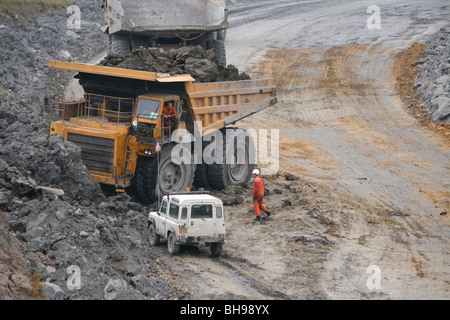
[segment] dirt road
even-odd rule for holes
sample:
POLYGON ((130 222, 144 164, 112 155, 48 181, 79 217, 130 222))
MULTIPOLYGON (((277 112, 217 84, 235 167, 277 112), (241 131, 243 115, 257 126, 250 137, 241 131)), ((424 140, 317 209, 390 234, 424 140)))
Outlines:
POLYGON ((228 236, 223 256, 217 259, 210 258, 207 252, 186 252, 177 257, 169 257, 164 246, 157 249, 160 263, 177 275, 177 285, 192 299, 238 298, 245 299, 446 299, 450 296, 449 277, 450 142, 439 135, 420 126, 414 117, 409 114, 397 93, 395 79, 396 53, 425 38, 449 22, 450 7, 446 1, 377 1, 381 14, 381 29, 369 30, 366 24, 368 7, 374 1, 232 1, 227 46, 228 61, 255 77, 274 77, 278 84, 279 104, 238 124, 246 128, 280 129, 280 174, 267 178, 267 187, 270 192, 265 201, 275 214, 265 225, 252 224, 250 189, 242 190, 248 194, 243 204, 227 207, 228 236), (282 172, 292 172, 299 180, 287 181, 282 172), (380 282, 371 282, 378 274, 380 282))

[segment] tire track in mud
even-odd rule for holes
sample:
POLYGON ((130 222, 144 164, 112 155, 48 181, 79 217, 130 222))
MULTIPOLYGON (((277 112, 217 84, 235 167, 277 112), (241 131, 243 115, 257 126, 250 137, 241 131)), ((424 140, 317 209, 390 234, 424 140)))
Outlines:
POLYGON ((189 293, 189 299, 283 299, 288 297, 285 294, 276 290, 272 289, 270 285, 260 280, 256 275, 262 268, 256 264, 244 258, 225 253, 220 257, 212 258, 204 250, 192 249, 194 250, 185 249, 186 252, 177 257, 170 256, 166 253, 160 254, 158 259, 163 263, 164 269, 160 268, 156 273, 159 275, 162 273, 173 275, 178 275, 172 282, 172 286, 178 289, 179 292, 189 293))

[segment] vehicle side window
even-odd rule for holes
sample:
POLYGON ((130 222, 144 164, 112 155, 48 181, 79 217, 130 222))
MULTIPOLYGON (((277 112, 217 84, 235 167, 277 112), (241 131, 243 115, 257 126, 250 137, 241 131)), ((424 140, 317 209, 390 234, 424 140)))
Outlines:
POLYGON ((167 212, 167 201, 163 200, 161 206, 160 212, 163 214, 166 214, 167 212))
POLYGON ((179 210, 179 206, 175 204, 171 203, 170 205, 169 214, 170 217, 176 219, 178 219, 179 210))
POLYGON ((216 218, 222 218, 223 214, 222 213, 222 207, 218 206, 217 208, 216 206, 216 218))
POLYGON ((185 220, 186 218, 187 220, 188 209, 187 207, 183 207, 182 210, 181 215, 181 219, 185 220))

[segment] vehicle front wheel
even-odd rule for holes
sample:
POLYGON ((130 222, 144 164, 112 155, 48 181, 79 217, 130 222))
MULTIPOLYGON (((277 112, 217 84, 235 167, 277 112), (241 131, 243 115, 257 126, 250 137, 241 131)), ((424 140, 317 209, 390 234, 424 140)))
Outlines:
POLYGON ((149 227, 149 241, 152 246, 158 246, 160 243, 160 236, 157 234, 155 225, 153 222, 149 227))
POLYGON ((178 245, 174 242, 176 241, 175 236, 173 232, 172 232, 170 233, 169 234, 167 244, 169 254, 174 255, 178 254, 180 249, 180 245, 178 245))

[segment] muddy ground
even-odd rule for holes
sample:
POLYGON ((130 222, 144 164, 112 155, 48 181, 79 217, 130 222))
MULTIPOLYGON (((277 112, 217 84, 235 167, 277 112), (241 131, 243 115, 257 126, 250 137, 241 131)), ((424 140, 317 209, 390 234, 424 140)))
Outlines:
MULTIPOLYGON (((421 124, 420 116, 409 112, 398 76, 401 63, 397 54, 426 39, 448 23, 450 9, 445 1, 422 2, 418 1, 378 2, 383 19, 380 30, 369 30, 366 26, 368 2, 340 1, 316 1, 305 3, 297 1, 268 1, 261 5, 251 1, 236 1, 237 6, 231 9, 231 25, 227 40, 228 61, 255 77, 273 77, 277 80, 279 102, 276 106, 242 121, 239 125, 246 128, 280 129, 280 175, 265 177, 270 191, 264 202, 276 213, 265 225, 252 224, 250 189, 242 204, 227 208, 228 235, 223 257, 212 260, 205 254, 183 254, 175 259, 166 256, 164 246, 159 254, 192 290, 191 298, 294 299, 445 299, 449 297, 449 227, 450 191, 449 172, 450 146, 447 127, 439 124, 429 128, 421 124), (380 269, 380 288, 374 288, 367 284, 372 272, 371 265, 380 269), (293 173, 300 180, 286 181, 283 172, 293 173)), ((416 71, 412 68, 408 75, 412 82, 416 71)), ((414 57, 408 61, 410 66, 415 62, 414 57)))
MULTIPOLYGON (((3 245, 0 275, 11 275, 2 279, 10 288, 20 284, 20 290, 5 291, 4 298, 24 298, 32 285, 26 279, 37 269, 45 279, 58 286, 55 298, 74 299, 347 299, 449 299, 449 249, 450 149, 447 126, 422 122, 426 117, 413 112, 410 91, 416 69, 404 69, 413 64, 421 47, 413 43, 423 43, 448 23, 450 8, 447 1, 377 1, 382 16, 381 29, 369 30, 366 24, 369 1, 271 1, 229 0, 231 26, 227 33, 227 61, 254 78, 273 77, 278 85, 278 104, 239 123, 243 128, 279 130, 279 171, 267 176, 267 166, 260 165, 267 188, 265 202, 274 214, 263 224, 252 223, 251 185, 214 193, 226 202, 227 237, 222 257, 211 258, 207 250, 186 249, 176 257, 168 255, 166 246, 150 247, 147 243, 145 213, 150 209, 136 203, 126 195, 97 197, 94 201, 80 198, 83 187, 76 188, 77 179, 84 179, 75 147, 56 141, 48 143, 42 129, 33 151, 42 158, 48 146, 51 159, 43 168, 52 173, 52 181, 46 180, 33 165, 31 174, 19 169, 19 162, 26 170, 26 148, 22 148, 15 164, 13 147, 23 145, 11 137, 15 130, 5 131, 2 136, 5 148, 2 181, 2 221, 9 219, 7 227, 0 229, 3 245), (74 182, 65 175, 71 187, 63 198, 37 192, 29 176, 42 185, 65 188, 64 183, 56 181, 55 164, 65 172, 80 171, 74 182), (66 268, 73 264, 80 265, 83 284, 80 290, 68 291, 66 268), (10 254, 16 250, 24 252, 14 263, 23 267, 19 272, 8 264, 10 254), (367 285, 374 271, 379 270, 380 286, 367 285), (36 193, 32 200, 23 195, 23 187, 36 193), (15 181, 16 191, 6 188, 15 181)), ((73 53, 81 61, 100 61, 102 50, 88 57, 73 53)), ((44 58, 55 58, 62 53, 49 51, 44 58)), ((6 125, 15 121, 5 112, 6 125)), ((95 185, 88 184, 93 193, 98 191, 95 185)), ((64 44, 62 49, 70 51, 70 45, 64 44)))

